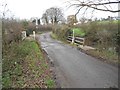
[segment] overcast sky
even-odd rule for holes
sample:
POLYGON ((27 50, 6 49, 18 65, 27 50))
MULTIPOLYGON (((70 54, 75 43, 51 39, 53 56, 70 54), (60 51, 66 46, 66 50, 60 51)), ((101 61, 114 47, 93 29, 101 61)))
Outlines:
MULTIPOLYGON (((12 12, 7 13, 9 16, 13 14, 14 16, 15 14, 15 17, 22 19, 30 19, 32 17, 36 17, 41 18, 42 14, 46 11, 45 10, 51 7, 61 7, 63 10, 66 18, 68 15, 75 14, 76 10, 71 8, 72 9, 67 9, 66 6, 65 0, 0 0, 0 1, 5 2, 8 4, 6 8, 7 10, 7 8, 12 12)), ((118 15, 116 12, 116 14, 105 12, 94 12, 94 16, 99 18, 104 17, 112 16, 116 16, 118 15)), ((89 12, 88 14, 88 18, 90 16, 89 12)), ((77 16, 79 17, 82 15, 80 14, 77 16)))

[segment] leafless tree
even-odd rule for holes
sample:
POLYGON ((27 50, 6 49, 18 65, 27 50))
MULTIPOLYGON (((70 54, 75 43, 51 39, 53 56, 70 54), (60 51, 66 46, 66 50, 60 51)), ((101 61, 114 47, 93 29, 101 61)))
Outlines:
POLYGON ((63 13, 61 9, 56 7, 52 7, 48 9, 47 9, 45 13, 44 15, 43 13, 43 15, 44 20, 48 23, 49 20, 52 24, 56 24, 55 23, 57 24, 59 21, 63 21, 64 20, 63 13))
POLYGON ((83 24, 88 21, 88 19, 84 17, 83 17, 80 19, 78 20, 82 23, 80 24, 83 24))
POLYGON ((44 24, 48 24, 48 18, 46 12, 42 15, 42 21, 44 24))
POLYGON ((67 18, 67 23, 71 26, 75 24, 73 23, 77 23, 77 20, 75 15, 69 15, 67 18))
POLYGON ((76 13, 76 15, 83 9, 84 9, 84 13, 86 13, 87 10, 92 9, 92 14, 95 10, 104 11, 115 13, 120 12, 120 9, 118 8, 114 9, 116 8, 112 8, 112 4, 113 5, 115 6, 120 5, 120 1, 118 0, 68 0, 67 2, 69 3, 69 7, 74 7, 78 9, 76 13))

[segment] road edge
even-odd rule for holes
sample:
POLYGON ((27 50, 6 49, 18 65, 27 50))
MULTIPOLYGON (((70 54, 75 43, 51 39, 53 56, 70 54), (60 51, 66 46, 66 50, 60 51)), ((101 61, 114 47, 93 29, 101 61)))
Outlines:
POLYGON ((41 44, 39 40, 38 35, 36 38, 36 42, 39 46, 40 47, 41 47, 40 49, 42 52, 44 56, 45 60, 47 60, 50 67, 50 70, 52 74, 52 78, 55 82, 56 86, 56 88, 61 88, 61 86, 58 80, 55 72, 55 68, 54 63, 50 56, 48 54, 46 50, 42 47, 41 46, 41 44))

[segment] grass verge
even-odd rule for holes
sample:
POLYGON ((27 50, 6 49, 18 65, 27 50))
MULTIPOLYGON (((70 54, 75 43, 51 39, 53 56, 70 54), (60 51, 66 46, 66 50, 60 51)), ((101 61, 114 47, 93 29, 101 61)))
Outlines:
POLYGON ((118 54, 114 52, 111 52, 107 50, 101 50, 103 51, 99 50, 90 50, 86 51, 88 54, 100 59, 104 61, 105 62, 112 63, 110 64, 117 65, 119 63, 118 60, 118 54))
POLYGON ((52 74, 50 70, 50 67, 47 61, 44 59, 43 54, 38 45, 35 41, 32 41, 26 40, 18 44, 17 43, 13 43, 9 49, 8 49, 4 52, 3 53, 3 58, 2 69, 3 67, 2 74, 2 82, 3 88, 35 88, 53 88, 55 87, 55 83, 52 79, 52 74))

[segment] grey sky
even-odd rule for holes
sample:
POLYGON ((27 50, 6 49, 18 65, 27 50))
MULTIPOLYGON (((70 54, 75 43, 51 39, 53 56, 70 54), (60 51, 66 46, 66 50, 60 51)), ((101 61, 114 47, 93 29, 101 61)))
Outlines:
MULTIPOLYGON (((61 7, 63 10, 66 18, 68 15, 75 14, 76 12, 76 10, 71 8, 69 9, 66 8, 67 3, 66 5, 65 1, 67 0, 0 0, 1 1, 3 1, 7 3, 7 5, 8 3, 7 8, 9 8, 11 12, 15 15, 15 17, 23 19, 28 18, 26 19, 30 19, 32 17, 36 17, 41 18, 42 14, 46 11, 45 10, 51 7, 61 7)), ((96 11, 98 12, 94 12, 94 17, 98 17, 98 18, 110 16, 116 16, 119 14, 115 13, 116 14, 105 12, 100 12, 96 11)), ((86 16, 89 17, 91 16, 91 12, 88 12, 86 16)), ((82 17, 81 13, 80 15, 79 13, 78 17, 82 17)), ((8 14, 10 17, 11 13, 10 12, 6 14, 8 14)), ((118 6, 113 6, 113 8, 115 8, 118 6)))

